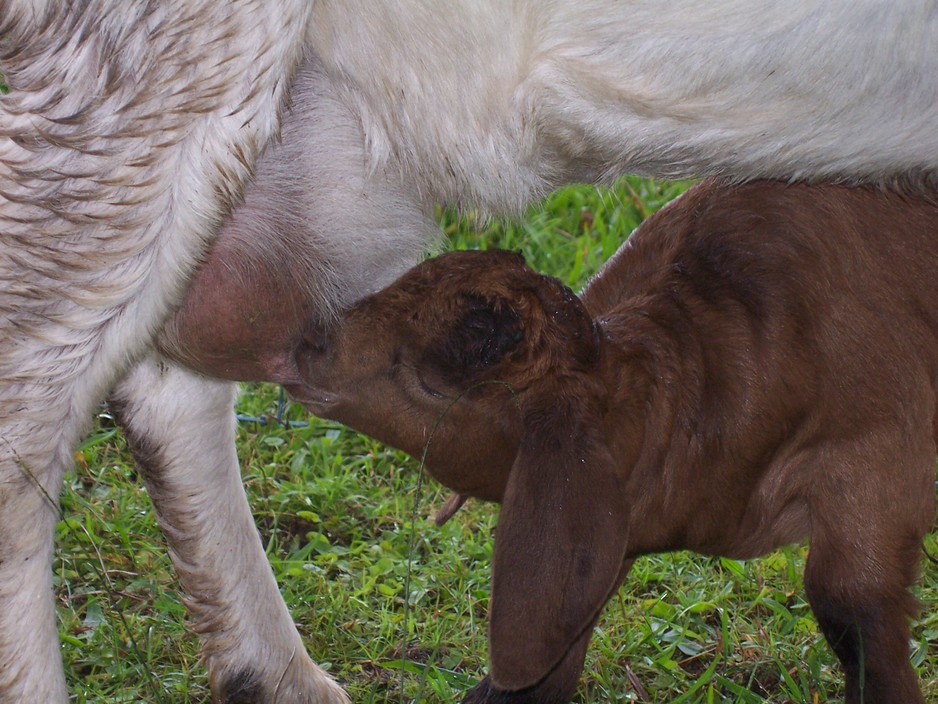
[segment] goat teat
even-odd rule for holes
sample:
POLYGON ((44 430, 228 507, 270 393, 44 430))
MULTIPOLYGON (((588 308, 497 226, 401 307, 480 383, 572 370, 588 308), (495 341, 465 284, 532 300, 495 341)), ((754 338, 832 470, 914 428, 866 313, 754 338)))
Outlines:
POLYGON ((453 491, 437 512, 434 521, 437 526, 441 526, 448 522, 452 517, 465 503, 468 497, 453 491))

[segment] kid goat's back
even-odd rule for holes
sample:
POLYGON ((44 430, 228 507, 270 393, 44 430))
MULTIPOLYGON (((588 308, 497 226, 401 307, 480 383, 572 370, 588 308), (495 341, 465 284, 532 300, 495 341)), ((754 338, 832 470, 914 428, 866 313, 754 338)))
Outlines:
POLYGON ((708 180, 649 218, 578 298, 558 282, 529 270, 518 255, 502 252, 454 252, 418 266, 387 289, 362 301, 325 340, 315 333, 298 355, 307 381, 291 390, 317 413, 337 419, 419 456, 438 419, 426 464, 440 481, 459 492, 502 502, 493 566, 489 676, 466 697, 473 702, 560 702, 575 689, 593 622, 637 555, 680 549, 747 559, 792 541, 811 540, 804 585, 817 620, 845 670, 848 703, 924 702, 909 660, 908 619, 917 606, 908 589, 916 577, 922 537, 933 526, 938 390, 938 209, 933 198, 862 189, 793 186, 764 182, 730 188, 708 180))

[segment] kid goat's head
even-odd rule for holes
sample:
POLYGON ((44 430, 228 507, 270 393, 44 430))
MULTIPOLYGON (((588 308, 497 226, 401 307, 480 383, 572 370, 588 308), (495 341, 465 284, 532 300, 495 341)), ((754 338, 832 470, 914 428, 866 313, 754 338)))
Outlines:
POLYGON ((602 359, 600 333, 579 299, 565 286, 528 268, 520 255, 501 251, 449 253, 422 263, 386 289, 359 302, 333 330, 311 329, 297 357, 305 383, 290 388, 291 394, 318 415, 338 420, 418 457, 426 456, 426 465, 437 480, 461 494, 502 502, 494 559, 491 612, 491 679, 500 689, 517 690, 533 686, 555 672, 570 669, 556 686, 563 691, 575 686, 585 645, 590 627, 616 583, 624 556, 627 519, 622 481, 602 439, 604 388, 596 371, 602 359), (544 594, 534 605, 521 595, 544 594))
POLYGON ((597 362, 600 344, 593 323, 577 297, 557 280, 531 271, 519 254, 502 251, 448 253, 420 264, 386 289, 361 301, 332 329, 315 328, 308 331, 297 357, 304 383, 290 388, 292 394, 317 414, 340 421, 421 458, 426 451, 428 468, 441 483, 472 497, 500 501, 521 440, 521 420, 529 398, 546 394, 579 398, 590 378, 582 374, 597 362))

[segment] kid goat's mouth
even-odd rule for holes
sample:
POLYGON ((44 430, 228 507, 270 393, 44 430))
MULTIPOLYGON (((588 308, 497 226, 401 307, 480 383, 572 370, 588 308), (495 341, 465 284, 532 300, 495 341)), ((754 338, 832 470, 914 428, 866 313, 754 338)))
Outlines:
POLYGON ((314 387, 304 384, 291 384, 284 387, 292 399, 299 403, 315 414, 320 415, 319 411, 327 411, 338 404, 339 398, 337 394, 328 390, 314 387))

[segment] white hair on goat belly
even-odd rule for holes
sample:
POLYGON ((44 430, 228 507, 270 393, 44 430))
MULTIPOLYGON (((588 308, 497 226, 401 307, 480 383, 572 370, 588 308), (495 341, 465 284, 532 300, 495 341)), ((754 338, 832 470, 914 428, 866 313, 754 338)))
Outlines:
POLYGON ((938 171, 938 11, 933 0, 885 3, 874 0, 837 0, 674 2, 588 0, 576 3, 541 0, 436 3, 413 1, 376 6, 366 0, 325 0, 314 7, 310 42, 361 118, 371 163, 398 166, 436 198, 511 210, 565 182, 606 180, 626 172, 663 177, 722 175, 736 179, 765 178, 853 181, 935 176, 938 171))

